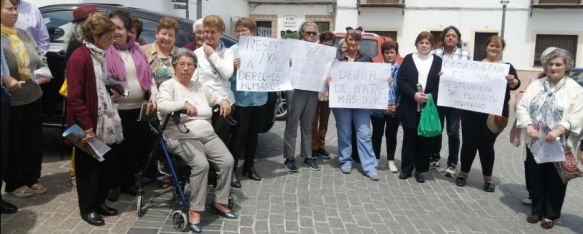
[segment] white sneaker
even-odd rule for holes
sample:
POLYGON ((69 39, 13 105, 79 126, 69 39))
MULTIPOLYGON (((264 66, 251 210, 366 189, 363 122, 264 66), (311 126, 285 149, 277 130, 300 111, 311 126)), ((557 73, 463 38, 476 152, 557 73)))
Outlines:
POLYGON ((399 172, 398 171, 398 169, 395 164, 393 160, 389 160, 387 164, 387 166, 390 172, 395 173, 399 172))
POLYGON ((430 164, 431 167, 435 169, 438 169, 440 166, 440 162, 438 161, 431 161, 430 164))
POLYGON ((449 166, 445 171, 445 175, 448 177, 452 177, 456 174, 456 170, 454 166, 449 166))
POLYGON ((522 199, 522 203, 525 205, 529 206, 532 205, 532 201, 531 199, 527 197, 527 198, 522 199))

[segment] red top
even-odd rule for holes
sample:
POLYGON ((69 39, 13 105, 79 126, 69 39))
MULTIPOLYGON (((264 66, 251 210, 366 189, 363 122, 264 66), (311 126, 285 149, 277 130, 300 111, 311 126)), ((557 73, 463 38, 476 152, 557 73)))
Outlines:
POLYGON ((183 48, 190 49, 188 50, 194 51, 197 47, 197 43, 195 41, 191 41, 193 42, 190 42, 184 45, 183 48))
POLYGON ((97 101, 98 101, 93 63, 89 49, 84 45, 75 50, 69 59, 66 66, 67 82, 67 104, 66 123, 68 127, 77 124, 83 129, 85 130, 96 127, 97 121, 97 101))

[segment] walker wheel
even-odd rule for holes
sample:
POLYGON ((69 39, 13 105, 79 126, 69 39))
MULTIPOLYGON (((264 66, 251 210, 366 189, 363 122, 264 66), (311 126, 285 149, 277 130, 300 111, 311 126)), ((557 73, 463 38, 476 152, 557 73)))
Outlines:
POLYGON ((175 210, 174 212, 173 210, 172 216, 173 226, 175 230, 182 232, 187 231, 188 227, 188 222, 187 215, 181 210, 175 210))
POLYGON ((137 205, 136 205, 138 217, 141 217, 145 214, 145 210, 143 204, 143 197, 142 195, 138 195, 137 198, 137 205))

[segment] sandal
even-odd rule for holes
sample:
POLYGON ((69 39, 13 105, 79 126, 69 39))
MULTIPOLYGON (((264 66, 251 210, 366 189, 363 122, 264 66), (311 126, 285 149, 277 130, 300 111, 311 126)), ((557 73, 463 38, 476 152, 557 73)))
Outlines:
POLYGON ((466 185, 466 181, 467 175, 460 173, 457 177, 455 182, 457 186, 464 187, 466 185))
POLYGON ((538 215, 532 214, 528 214, 527 217, 527 219, 526 219, 528 223, 538 223, 539 220, 540 222, 540 217, 538 215))

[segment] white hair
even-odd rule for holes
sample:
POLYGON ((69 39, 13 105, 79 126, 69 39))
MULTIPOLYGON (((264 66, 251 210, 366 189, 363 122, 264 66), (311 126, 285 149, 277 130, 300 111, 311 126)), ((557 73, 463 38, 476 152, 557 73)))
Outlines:
POLYGON ((193 32, 196 32, 196 28, 199 26, 202 26, 203 24, 203 22, 204 18, 201 18, 197 20, 193 23, 193 32))

